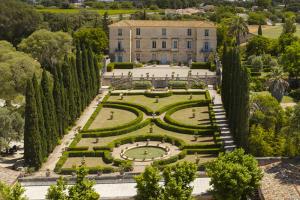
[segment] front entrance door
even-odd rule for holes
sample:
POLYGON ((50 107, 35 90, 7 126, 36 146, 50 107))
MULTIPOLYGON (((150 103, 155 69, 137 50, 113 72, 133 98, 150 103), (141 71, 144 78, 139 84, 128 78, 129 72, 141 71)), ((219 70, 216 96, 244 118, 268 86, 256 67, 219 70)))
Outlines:
POLYGON ((167 64, 167 54, 162 54, 161 60, 161 64, 167 64))

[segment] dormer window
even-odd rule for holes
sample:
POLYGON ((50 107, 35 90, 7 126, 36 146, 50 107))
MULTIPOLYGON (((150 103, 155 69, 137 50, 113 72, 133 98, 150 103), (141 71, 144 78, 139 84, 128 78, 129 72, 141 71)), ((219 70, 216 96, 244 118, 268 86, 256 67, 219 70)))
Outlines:
POLYGON ((166 28, 163 28, 162 31, 162 35, 165 36, 166 36, 166 28))
POLYGON ((205 36, 209 36, 209 30, 207 28, 205 31, 205 36))
POLYGON ((190 36, 192 35, 192 31, 189 27, 189 29, 187 29, 187 35, 190 36))

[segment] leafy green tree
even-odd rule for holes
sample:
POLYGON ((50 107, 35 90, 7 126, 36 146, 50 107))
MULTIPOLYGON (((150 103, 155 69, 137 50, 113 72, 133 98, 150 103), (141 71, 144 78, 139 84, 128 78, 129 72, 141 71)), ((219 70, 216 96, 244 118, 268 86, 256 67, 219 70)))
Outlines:
POLYGON ((55 65, 63 62, 64 56, 70 53, 72 46, 72 37, 68 33, 60 32, 53 32, 43 29, 33 32, 28 38, 23 40, 18 46, 20 50, 30 54, 41 63, 42 67, 46 68, 47 70, 52 72, 55 65))
POLYGON ((1 73, 0 80, 1 87, 0 94, 0 98, 7 100, 12 100, 18 96, 25 94, 26 84, 27 80, 32 77, 34 72, 38 78, 41 77, 41 73, 42 71, 39 63, 32 58, 28 55, 22 52, 16 51, 14 47, 9 43, 5 41, 0 41, 0 75, 1 73))
POLYGON ((16 0, 11 0, 9 1, 0 1, 0 40, 6 40, 10 42, 15 46, 24 38, 26 37, 36 30, 41 22, 41 17, 39 13, 32 7, 26 4, 16 0))
POLYGON ((262 36, 254 36, 254 37, 250 39, 246 46, 246 52, 247 56, 256 55, 262 55, 269 52, 270 44, 271 41, 267 38, 262 36))
POLYGON ((244 154, 244 149, 237 149, 232 152, 228 153, 221 153, 218 158, 213 161, 209 162, 206 166, 206 171, 208 175, 211 179, 210 183, 213 189, 212 190, 213 194, 216 199, 229 200, 235 199, 236 200, 244 199, 251 194, 259 187, 263 174, 258 165, 257 161, 253 156, 244 154))
POLYGON ((297 80, 300 75, 300 54, 299 56, 300 48, 300 41, 298 41, 293 43, 289 46, 287 46, 285 51, 282 56, 281 60, 284 67, 284 70, 288 72, 291 77, 295 77, 297 80))
POLYGON ((52 185, 48 190, 46 197, 47 200, 65 200, 69 199, 76 200, 80 200, 84 199, 91 200, 98 200, 100 199, 100 195, 93 189, 93 187, 95 183, 87 178, 86 177, 88 173, 88 171, 83 164, 77 169, 76 176, 76 181, 74 185, 69 187, 66 186, 66 182, 62 177, 57 180, 57 184, 56 185, 52 185))
POLYGON ((106 50, 108 47, 108 41, 106 33, 101 29, 99 28, 82 28, 80 29, 74 33, 74 39, 75 41, 85 45, 86 47, 90 46, 95 53, 98 54, 103 54, 104 50, 106 50))
POLYGON ((190 186, 190 183, 195 180, 196 176, 197 166, 194 164, 185 162, 183 163, 179 163, 174 166, 168 167, 164 170, 163 175, 165 181, 165 185, 163 195, 165 200, 174 200, 172 199, 188 200, 192 199, 192 194, 193 188, 194 187, 190 186))
POLYGON ((271 5, 272 1, 273 0, 257 0, 255 1, 257 6, 264 8, 267 8, 271 5))
POLYGON ((283 30, 282 34, 287 34, 291 33, 292 34, 296 32, 295 17, 289 17, 285 19, 285 23, 283 25, 283 30))
POLYGON ((3 200, 27 200, 27 198, 23 195, 25 191, 25 189, 18 183, 17 183, 13 186, 9 186, 1 182, 0 183, 0 199, 3 200))
POLYGON ((4 108, 0 108, 0 150, 4 149, 4 147, 7 151, 12 141, 20 141, 23 139, 24 129, 24 120, 18 111, 12 110, 6 107, 2 107, 4 108))
POLYGON ((41 137, 39 133, 39 128, 38 113, 35 96, 33 85, 31 80, 27 81, 26 95, 25 116, 24 138, 24 154, 25 164, 31 167, 38 169, 41 167, 43 159, 42 157, 41 142, 41 137))
POLYGON ((281 101, 285 93, 289 86, 289 84, 285 79, 285 74, 284 74, 282 69, 278 67, 273 69, 272 70, 272 71, 269 78, 269 90, 274 98, 276 98, 278 102, 282 102, 281 101))
POLYGON ((158 169, 153 167, 147 167, 144 172, 140 175, 135 177, 135 180, 137 184, 136 186, 137 190, 137 194, 136 199, 139 200, 156 200, 161 199, 162 192, 162 188, 160 187, 159 182, 161 178, 160 174, 158 169))

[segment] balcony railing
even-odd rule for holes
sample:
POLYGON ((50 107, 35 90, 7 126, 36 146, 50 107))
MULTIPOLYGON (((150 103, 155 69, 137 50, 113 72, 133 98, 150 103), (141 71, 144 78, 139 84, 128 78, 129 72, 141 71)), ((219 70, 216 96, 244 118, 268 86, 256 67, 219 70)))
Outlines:
POLYGON ((213 49, 211 48, 203 48, 199 50, 201 51, 200 52, 206 53, 213 52, 213 49))
POLYGON ((117 48, 116 47, 115 52, 124 52, 125 51, 124 48, 117 48))

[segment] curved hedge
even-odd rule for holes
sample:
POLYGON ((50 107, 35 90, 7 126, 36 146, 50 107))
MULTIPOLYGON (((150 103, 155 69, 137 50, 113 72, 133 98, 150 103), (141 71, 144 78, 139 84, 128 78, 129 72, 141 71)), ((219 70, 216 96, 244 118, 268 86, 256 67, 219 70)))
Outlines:
POLYGON ((211 129, 195 129, 183 127, 177 126, 170 124, 167 123, 158 118, 157 117, 154 121, 156 125, 163 129, 169 130, 170 131, 177 132, 185 134, 200 135, 204 136, 208 136, 214 133, 214 130, 210 128, 211 129))
POLYGON ((113 101, 109 101, 106 103, 113 104, 117 104, 121 105, 130 106, 138 109, 144 112, 145 114, 150 115, 153 113, 152 109, 149 108, 139 104, 125 102, 113 101))
POLYGON ((155 161, 153 163, 154 166, 161 166, 170 164, 176 162, 181 159, 182 159, 187 155, 187 151, 185 150, 181 151, 178 155, 173 156, 169 158, 155 161))
POLYGON ((120 129, 132 126, 133 125, 140 123, 143 119, 143 113, 139 110, 133 107, 118 104, 114 104, 106 103, 102 106, 104 107, 113 108, 121 109, 129 111, 133 113, 137 116, 137 118, 127 123, 117 126, 105 128, 93 129, 85 130, 82 132, 88 133, 86 132, 104 131, 111 131, 120 129))
POLYGON ((118 130, 106 131, 101 132, 97 131, 93 132, 92 131, 88 132, 85 132, 81 133, 83 138, 98 137, 104 137, 120 135, 134 131, 142 128, 150 124, 151 120, 152 119, 147 119, 140 123, 136 124, 132 126, 122 129, 118 130))
POLYGON ((165 121, 170 124, 182 127, 195 129, 202 128, 209 128, 212 126, 210 125, 193 125, 182 123, 172 118, 171 115, 177 111, 180 110, 187 108, 196 107, 204 106, 208 106, 208 104, 207 100, 201 100, 197 103, 191 103, 183 104, 173 108, 168 111, 167 112, 164 118, 165 121))

